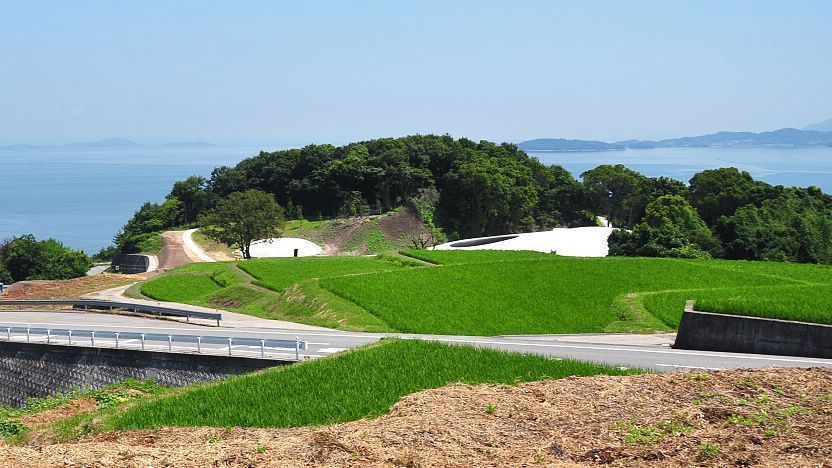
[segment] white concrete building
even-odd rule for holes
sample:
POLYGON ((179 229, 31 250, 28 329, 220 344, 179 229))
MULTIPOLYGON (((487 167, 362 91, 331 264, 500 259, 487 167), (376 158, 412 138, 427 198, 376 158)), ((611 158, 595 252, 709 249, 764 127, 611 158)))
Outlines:
POLYGON ((608 237, 617 228, 607 227, 580 227, 578 228, 558 228, 548 231, 514 234, 468 239, 450 242, 435 246, 434 250, 521 250, 554 253, 564 256, 583 257, 604 257, 608 255, 608 237))
POLYGON ((250 247, 250 253, 253 258, 292 257, 302 257, 320 255, 323 250, 320 246, 308 240, 299 238, 279 238, 273 239, 258 240, 252 243, 250 247))

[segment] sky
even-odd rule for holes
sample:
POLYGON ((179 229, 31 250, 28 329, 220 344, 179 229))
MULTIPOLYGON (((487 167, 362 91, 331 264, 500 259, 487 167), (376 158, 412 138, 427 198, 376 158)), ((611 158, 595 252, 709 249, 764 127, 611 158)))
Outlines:
POLYGON ((433 133, 503 141, 553 137, 607 140, 668 138, 724 130, 760 131, 803 126, 832 118, 832 2, 828 1, 493 1, 175 1, 0 1, 0 144, 32 143, 45 144, 123 137, 147 143, 202 140, 222 144, 272 144, 341 143, 368 138, 433 133))

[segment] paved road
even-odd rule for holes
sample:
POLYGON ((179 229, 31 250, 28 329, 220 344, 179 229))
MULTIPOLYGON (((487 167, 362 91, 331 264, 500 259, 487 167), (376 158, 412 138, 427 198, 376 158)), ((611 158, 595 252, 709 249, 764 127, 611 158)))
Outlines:
MULTIPOLYGON (((808 358, 679 350, 671 349, 673 335, 565 335, 485 337, 363 333, 328 330, 290 330, 260 326, 254 327, 222 328, 197 326, 189 324, 138 317, 79 312, 31 311, 0 311, 0 332, 8 326, 28 326, 85 330, 131 331, 161 334, 187 334, 203 336, 228 336, 265 339, 300 339, 309 342, 309 349, 304 355, 311 357, 322 357, 344 350, 375 342, 384 337, 415 338, 537 354, 559 358, 570 358, 617 365, 664 371, 699 368, 710 369, 781 366, 794 367, 832 367, 832 360, 808 358)), ((260 350, 253 348, 241 347, 233 352, 257 354, 260 350)), ((219 354, 228 348, 219 345, 208 348, 219 354)))

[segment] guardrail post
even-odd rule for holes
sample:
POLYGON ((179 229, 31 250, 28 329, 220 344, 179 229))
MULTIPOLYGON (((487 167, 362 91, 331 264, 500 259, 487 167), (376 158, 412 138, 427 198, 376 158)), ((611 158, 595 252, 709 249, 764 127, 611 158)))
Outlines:
POLYGON ((170 335, 168 335, 168 346, 169 352, 172 352, 172 336, 170 335))
POLYGON ((295 346, 295 348, 296 360, 300 360, 299 355, 300 345, 300 341, 299 337, 296 337, 295 346))
POLYGON ((11 328, 9 327, 7 327, 7 340, 10 341, 11 341, 11 328))
POLYGON ((215 320, 217 321, 217 327, 221 326, 220 325, 220 319, 215 320))
POLYGON ((231 356, 232 354, 232 342, 233 338, 229 337, 228 340, 228 355, 231 356))
POLYGON ((30 329, 30 325, 27 324, 27 330, 26 334, 27 338, 27 343, 30 342, 30 334, 31 336, 30 329))
POLYGON ((72 331, 70 330, 68 330, 68 344, 71 345, 72 345, 72 331))
POLYGON ((93 331, 91 331, 91 347, 95 348, 95 332, 93 331))
POLYGON ((47 344, 51 344, 51 329, 47 329, 47 344))
POLYGON ((262 340, 261 338, 260 342, 261 358, 264 357, 265 357, 265 340, 262 340))
POLYGON ((202 338, 203 337, 199 336, 197 338, 197 353, 201 353, 201 346, 202 338))
POLYGON ((145 335, 143 332, 140 336, 141 340, 141 350, 145 350, 145 335))
POLYGON ((119 332, 115 332, 115 346, 117 350, 119 347, 119 332))

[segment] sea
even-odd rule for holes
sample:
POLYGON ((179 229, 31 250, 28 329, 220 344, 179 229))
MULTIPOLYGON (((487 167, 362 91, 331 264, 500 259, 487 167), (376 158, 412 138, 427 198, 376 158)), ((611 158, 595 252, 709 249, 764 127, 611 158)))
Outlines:
MULTIPOLYGON (((143 203, 162 201, 174 182, 192 175, 209 176, 214 167, 222 165, 232 166, 243 159, 258 154, 261 149, 271 151, 281 148, 237 147, 212 147, 194 148, 164 148, 72 150, 61 149, 19 150, 0 150, 0 240, 30 232, 39 238, 55 238, 70 247, 92 253, 112 243, 113 237, 143 203)), ((749 172, 754 178, 776 185, 807 187, 813 185, 832 195, 832 148, 755 148, 665 148, 600 152, 529 152, 545 164, 560 164, 576 176, 601 164, 621 164, 651 177, 665 176, 687 182, 697 171, 723 167, 735 167, 749 172)))
POLYGON ((88 149, 82 150, 54 149, 0 150, 0 240, 29 233, 34 234, 38 239, 53 238, 72 248, 94 254, 103 247, 111 245, 114 236, 144 202, 161 202, 170 191, 174 182, 195 175, 208 177, 216 166, 226 165, 233 166, 241 160, 258 154, 262 148, 209 146, 211 147, 175 148, 144 147, 140 149, 88 149))

